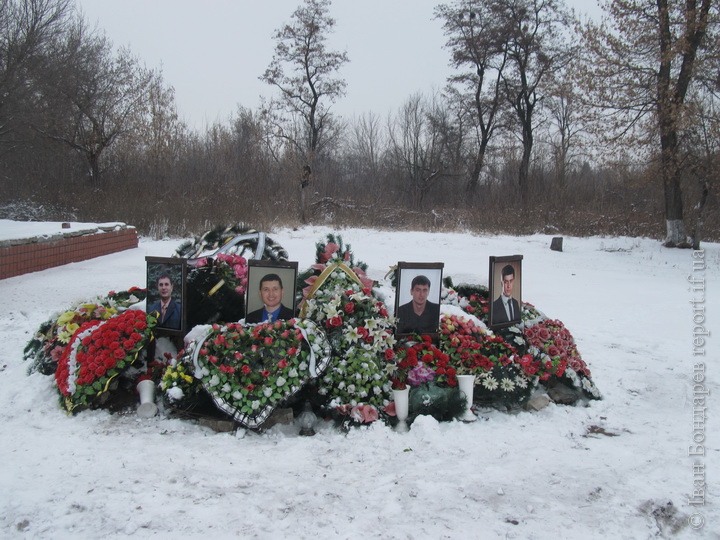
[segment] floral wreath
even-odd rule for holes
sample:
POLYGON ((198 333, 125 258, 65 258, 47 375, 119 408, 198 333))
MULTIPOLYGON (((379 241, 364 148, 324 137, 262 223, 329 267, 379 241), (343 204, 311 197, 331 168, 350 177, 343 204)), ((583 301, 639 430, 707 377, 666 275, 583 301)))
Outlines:
POLYGON ((236 323, 225 325, 212 324, 203 336, 188 346, 181 362, 194 366, 194 377, 199 380, 218 408, 246 427, 259 428, 277 407, 299 391, 309 379, 317 377, 327 366, 330 361, 330 346, 325 335, 312 321, 293 319, 249 326, 236 323))
POLYGON ((64 406, 69 413, 83 407, 95 407, 102 403, 111 387, 111 383, 125 370, 137 361, 141 351, 152 338, 152 329, 156 320, 139 310, 128 310, 107 320, 92 320, 84 323, 76 330, 60 358, 55 375, 58 390, 64 406))
POLYGON ((349 267, 353 260, 350 249, 343 251, 340 243, 330 242, 323 247, 318 244, 318 263, 312 266, 313 274, 305 279, 307 286, 300 314, 326 329, 332 349, 333 358, 331 366, 318 382, 318 393, 328 409, 357 423, 368 423, 377 419, 380 411, 388 405, 391 386, 386 374, 385 364, 394 354, 395 340, 393 330, 394 319, 390 317, 384 303, 373 296, 372 287, 373 282, 366 275, 361 266, 349 267))
POLYGON ((83 303, 54 316, 40 326, 36 333, 26 346, 24 350, 24 359, 31 362, 27 372, 31 373, 37 371, 45 375, 53 375, 57 368, 57 364, 75 332, 85 323, 92 321, 101 321, 109 319, 125 309, 145 299, 146 290, 132 286, 129 290, 120 292, 110 291, 106 297, 92 302, 83 303))

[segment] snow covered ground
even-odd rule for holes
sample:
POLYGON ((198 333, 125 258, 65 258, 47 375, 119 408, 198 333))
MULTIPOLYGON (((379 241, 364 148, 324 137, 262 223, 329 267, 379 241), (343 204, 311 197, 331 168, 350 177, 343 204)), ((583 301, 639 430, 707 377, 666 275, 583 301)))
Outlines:
POLYGON ((52 378, 37 374, 27 377, 21 351, 39 325, 56 312, 109 291, 145 285, 145 255, 170 256, 181 240, 144 241, 134 250, 0 281, 0 538, 361 538, 365 539, 486 538, 647 538, 652 537, 719 538, 718 475, 720 462, 717 365, 720 334, 720 244, 704 245, 704 267, 693 266, 693 251, 662 248, 657 241, 628 238, 565 238, 563 253, 551 251, 549 235, 518 237, 348 229, 339 231, 309 226, 296 231, 285 229, 270 234, 304 270, 314 261, 315 244, 329 232, 339 232, 359 260, 369 263, 369 276, 380 281, 396 261, 442 261, 455 282, 487 283, 488 256, 523 254, 523 298, 567 325, 605 398, 586 407, 551 406, 539 412, 505 413, 484 410, 480 421, 470 424, 419 418, 408 433, 400 434, 379 423, 343 434, 325 424, 315 437, 298 437, 294 427, 279 426, 262 435, 243 431, 222 435, 187 421, 158 417, 148 420, 91 410, 69 418, 59 409, 52 378), (707 418, 693 425, 693 401, 704 397, 707 418), (705 455, 688 456, 689 447, 699 452, 701 445, 705 455))

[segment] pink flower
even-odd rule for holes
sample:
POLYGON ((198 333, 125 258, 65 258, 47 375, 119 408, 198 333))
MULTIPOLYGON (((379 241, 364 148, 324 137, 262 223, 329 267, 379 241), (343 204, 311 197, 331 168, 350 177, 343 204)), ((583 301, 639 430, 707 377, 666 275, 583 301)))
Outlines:
POLYGON ((379 419, 378 411, 371 405, 359 405, 352 408, 350 412, 351 418, 356 421, 362 423, 370 423, 379 419))

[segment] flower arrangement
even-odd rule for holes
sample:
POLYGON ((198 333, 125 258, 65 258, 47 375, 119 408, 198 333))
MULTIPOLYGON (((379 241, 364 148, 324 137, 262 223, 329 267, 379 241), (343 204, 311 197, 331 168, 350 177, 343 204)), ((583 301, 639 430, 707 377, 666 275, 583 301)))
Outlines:
POLYGON ((214 271, 217 277, 223 285, 226 284, 238 294, 242 295, 246 292, 248 277, 248 266, 247 261, 244 257, 234 254, 229 254, 219 253, 213 258, 206 257, 195 260, 193 263, 193 268, 207 268, 214 271))
POLYGON ((75 332, 86 322, 107 320, 128 307, 143 300, 146 295, 145 289, 133 287, 128 290, 117 293, 113 291, 108 292, 107 297, 77 305, 51 318, 41 325, 39 329, 24 349, 24 359, 32 362, 28 370, 31 373, 37 371, 46 375, 54 375, 59 360, 75 332))
POLYGON ((330 347, 323 332, 311 321, 293 319, 250 326, 235 324, 222 325, 214 324, 204 336, 187 347, 181 362, 187 365, 193 364, 194 374, 219 408, 247 427, 257 428, 267 419, 274 409, 300 390, 304 383, 324 370, 330 361, 330 347))
POLYGON ((457 386, 457 370, 451 363, 450 356, 434 345, 429 336, 422 336, 422 341, 398 349, 395 354, 394 362, 388 366, 389 374, 393 389, 404 389, 408 385, 415 387, 432 382, 436 384, 451 387, 457 386))
POLYGON ((536 324, 525 328, 524 334, 529 346, 528 351, 534 365, 538 370, 540 379, 546 381, 552 377, 555 377, 569 383, 574 387, 583 390, 588 397, 598 399, 601 395, 592 381, 592 377, 589 369, 578 351, 572 335, 559 320, 546 319, 536 324))
POLYGON ((376 412, 382 410, 389 402, 390 383, 386 376, 385 362, 394 356, 393 320, 389 315, 384 304, 372 295, 372 282, 360 267, 349 268, 344 261, 352 262, 353 258, 349 251, 342 251, 341 244, 329 243, 318 249, 318 264, 312 267, 318 274, 305 279, 310 289, 306 292, 301 312, 304 317, 314 321, 326 330, 333 351, 333 361, 325 375, 318 382, 318 395, 326 401, 325 406, 341 415, 367 423, 378 417, 365 406, 370 406, 376 412), (351 416, 353 410, 362 412, 351 416))
POLYGON ((73 334, 59 361, 55 375, 57 387, 64 405, 68 412, 74 412, 81 407, 95 407, 103 403, 112 382, 127 368, 137 361, 140 352, 152 337, 152 328, 156 320, 139 310, 129 310, 105 320, 93 320, 83 323, 73 334))
POLYGON ((248 266, 246 258, 240 255, 220 253, 213 257, 202 257, 191 262, 192 267, 188 274, 187 280, 188 308, 188 323, 190 327, 219 321, 237 321, 244 315, 244 296, 247 288, 248 274, 248 266))
POLYGON ((193 369, 187 365, 175 359, 171 359, 163 372, 159 385, 161 391, 167 404, 178 409, 187 409, 191 406, 199 390, 200 386, 198 380, 193 377, 193 369))
POLYGON ((476 325, 472 320, 453 315, 444 315, 440 322, 440 347, 450 356, 452 364, 456 366, 458 373, 476 375, 476 397, 479 401, 505 406, 521 403, 528 398, 537 381, 533 366, 526 365, 529 357, 520 355, 515 347, 507 342, 501 335, 491 333, 484 328, 476 325))

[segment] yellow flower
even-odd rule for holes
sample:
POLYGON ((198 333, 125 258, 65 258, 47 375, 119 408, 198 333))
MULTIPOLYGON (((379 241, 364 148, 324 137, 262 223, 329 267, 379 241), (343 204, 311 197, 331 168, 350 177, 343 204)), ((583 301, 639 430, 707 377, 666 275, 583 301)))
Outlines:
POLYGON ((76 331, 78 330, 79 326, 77 323, 71 323, 66 325, 65 330, 66 331, 71 335, 76 331))
POLYGON ((64 313, 57 319, 57 322, 58 326, 62 326, 71 321, 72 321, 76 314, 74 311, 68 311, 64 313))
POLYGON ((58 339, 63 343, 67 344, 72 336, 72 334, 66 331, 62 331, 58 332, 58 339))

